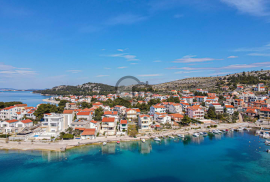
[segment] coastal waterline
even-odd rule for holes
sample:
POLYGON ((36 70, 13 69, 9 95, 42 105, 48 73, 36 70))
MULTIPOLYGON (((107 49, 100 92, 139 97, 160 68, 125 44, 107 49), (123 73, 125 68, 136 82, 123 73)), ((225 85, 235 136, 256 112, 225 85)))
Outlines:
POLYGON ((184 141, 181 139, 165 139, 160 143, 150 140, 143 143, 139 141, 131 142, 109 143, 105 146, 99 145, 90 145, 68 150, 64 153, 59 152, 39 151, 0 151, 0 175, 2 181, 59 181, 129 181, 134 182, 155 181, 170 181, 174 182, 191 181, 270 181, 270 155, 265 152, 268 147, 263 143, 265 140, 253 135, 253 132, 232 132, 234 133, 218 135, 212 138, 206 137, 194 138, 184 141))
POLYGON ((7 102, 16 101, 20 101, 26 104, 28 104, 28 106, 31 106, 36 107, 38 104, 45 103, 45 102, 41 100, 46 99, 47 99, 51 97, 52 96, 47 96, 39 94, 36 94, 30 91, 1 91, 0 94, 0 102, 7 102))

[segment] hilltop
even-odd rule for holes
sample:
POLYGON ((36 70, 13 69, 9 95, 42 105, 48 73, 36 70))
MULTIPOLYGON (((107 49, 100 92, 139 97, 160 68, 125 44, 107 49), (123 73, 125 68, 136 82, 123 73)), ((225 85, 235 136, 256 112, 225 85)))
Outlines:
POLYGON ((218 89, 222 86, 232 86, 232 89, 236 88, 237 83, 238 84, 245 85, 254 85, 260 82, 264 83, 266 86, 270 85, 270 70, 261 70, 259 71, 240 72, 238 73, 229 74, 225 76, 207 77, 197 77, 187 78, 169 82, 153 85, 154 90, 161 90, 165 91, 174 90, 179 90, 188 89, 192 91, 198 88, 205 89, 205 90, 214 91, 218 89))
POLYGON ((100 83, 93 83, 89 82, 81 85, 73 86, 67 85, 63 85, 54 87, 51 89, 42 90, 34 91, 36 93, 46 94, 53 95, 71 95, 69 94, 78 95, 92 95, 98 93, 102 94, 111 93, 115 92, 115 87, 113 86, 100 83))
MULTIPOLYGON (((127 89, 134 86, 136 91, 147 91, 166 92, 172 90, 179 90, 188 89, 192 91, 199 88, 215 92, 219 90, 223 86, 229 86, 232 90, 235 89, 238 84, 245 85, 255 85, 258 83, 263 83, 267 86, 270 85, 270 70, 260 70, 262 71, 239 72, 240 73, 229 74, 225 76, 207 77, 196 77, 181 79, 169 82, 161 83, 162 84, 151 85, 151 89, 140 85, 136 85, 126 86, 123 90, 127 89)), ((114 86, 109 85, 100 83, 95 83, 89 82, 84 84, 76 86, 64 85, 54 87, 51 89, 33 91, 36 93, 46 94, 53 95, 71 95, 69 94, 78 95, 85 95, 104 94, 115 93, 116 90, 114 86)))

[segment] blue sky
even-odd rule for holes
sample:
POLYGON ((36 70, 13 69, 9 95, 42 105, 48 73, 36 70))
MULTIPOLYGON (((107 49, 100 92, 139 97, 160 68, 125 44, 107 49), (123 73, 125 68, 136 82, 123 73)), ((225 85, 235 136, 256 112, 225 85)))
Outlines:
POLYGON ((189 77, 224 75, 230 73, 263 69, 269 69, 270 65, 270 2, 266 0, 138 0, 94 0, 90 1, 56 0, 39 1, 35 0, 0 0, 0 88, 48 88, 63 84, 76 85, 88 82, 98 82, 115 85, 118 79, 124 76, 131 75, 151 84, 161 83, 189 77))

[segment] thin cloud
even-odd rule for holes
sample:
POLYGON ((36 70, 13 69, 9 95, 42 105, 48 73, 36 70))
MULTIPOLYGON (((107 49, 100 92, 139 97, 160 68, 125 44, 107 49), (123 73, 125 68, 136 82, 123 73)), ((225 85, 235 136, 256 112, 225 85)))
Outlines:
POLYGON ((268 16, 270 15, 269 8, 269 1, 267 0, 221 0, 221 2, 225 3, 232 7, 236 8, 239 12, 244 13, 246 13, 255 16, 268 16))
POLYGON ((269 54, 261 53, 249 53, 251 54, 247 54, 251 56, 256 56, 269 57, 270 56, 270 52, 269 54))
POLYGON ((162 74, 147 74, 143 75, 137 75, 140 77, 151 77, 162 76, 162 74))
POLYGON ((270 44, 267 44, 267 45, 259 47, 247 48, 239 48, 233 51, 238 52, 261 52, 270 50, 270 44))
POLYGON ((126 67, 122 66, 124 67, 118 67, 118 69, 124 69, 128 67, 126 67))
POLYGON ((125 50, 121 49, 117 49, 117 51, 123 52, 125 50))
POLYGON ((180 67, 180 68, 173 66, 175 67, 164 68, 167 69, 171 70, 173 69, 177 69, 190 71, 195 70, 214 70, 231 69, 235 69, 252 68, 267 66, 270 66, 270 62, 260 62, 260 63, 244 64, 237 64, 231 65, 220 67, 180 67))
POLYGON ((185 74, 197 72, 202 72, 200 71, 178 71, 180 72, 175 72, 175 74, 185 74))
POLYGON ((139 64, 137 63, 129 63, 133 65, 139 64))
POLYGON ((74 73, 78 73, 83 71, 81 70, 67 70, 67 72, 74 73))
POLYGON ((212 61, 217 60, 221 60, 223 59, 208 58, 195 58, 194 59, 195 55, 187 55, 180 59, 178 59, 175 61, 172 62, 177 63, 186 63, 201 62, 212 61))
POLYGON ((10 65, 5 65, 5 64, 0 62, 0 70, 9 70, 14 69, 16 68, 10 65))
POLYGON ((163 62, 160 60, 155 60, 157 61, 152 61, 155 62, 163 62))
POLYGON ((32 75, 36 74, 36 71, 32 71, 31 68, 17 68, 13 66, 4 64, 5 63, 0 63, 0 75, 4 77, 10 77, 22 75, 32 75))
POLYGON ((235 58, 238 58, 238 56, 230 56, 226 58, 232 59, 235 58))
POLYGON ((95 77, 105 77, 110 75, 98 75, 95 77))
POLYGON ((121 54, 117 54, 107 55, 110 57, 121 57, 127 59, 127 61, 138 61, 138 58, 137 60, 135 55, 131 55, 127 53, 123 53, 121 54))

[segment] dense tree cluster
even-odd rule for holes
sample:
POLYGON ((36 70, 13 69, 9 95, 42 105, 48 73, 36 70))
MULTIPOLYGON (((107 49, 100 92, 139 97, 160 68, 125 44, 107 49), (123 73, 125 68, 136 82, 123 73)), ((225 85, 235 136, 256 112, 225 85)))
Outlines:
POLYGON ((43 90, 37 90, 33 92, 37 93, 53 95, 88 95, 90 96, 99 94, 100 95, 106 95, 111 93, 115 93, 115 87, 109 85, 97 83, 89 83, 91 82, 85 84, 95 84, 95 86, 93 87, 87 87, 69 86, 64 86, 61 88, 55 88, 43 90), (93 90, 94 87, 99 89, 96 89, 101 91, 98 93, 93 90))
POLYGON ((41 104, 34 113, 35 117, 36 115, 37 120, 41 120, 43 117, 45 113, 63 113, 64 107, 62 107, 50 104, 41 104))
POLYGON ((95 115, 93 119, 96 121, 101 121, 102 119, 103 113, 104 115, 104 110, 100 107, 95 110, 95 115))
POLYGON ((16 104, 24 104, 21 102, 17 101, 14 101, 10 102, 0 102, 0 109, 6 108, 7 107, 14 106, 16 104))

